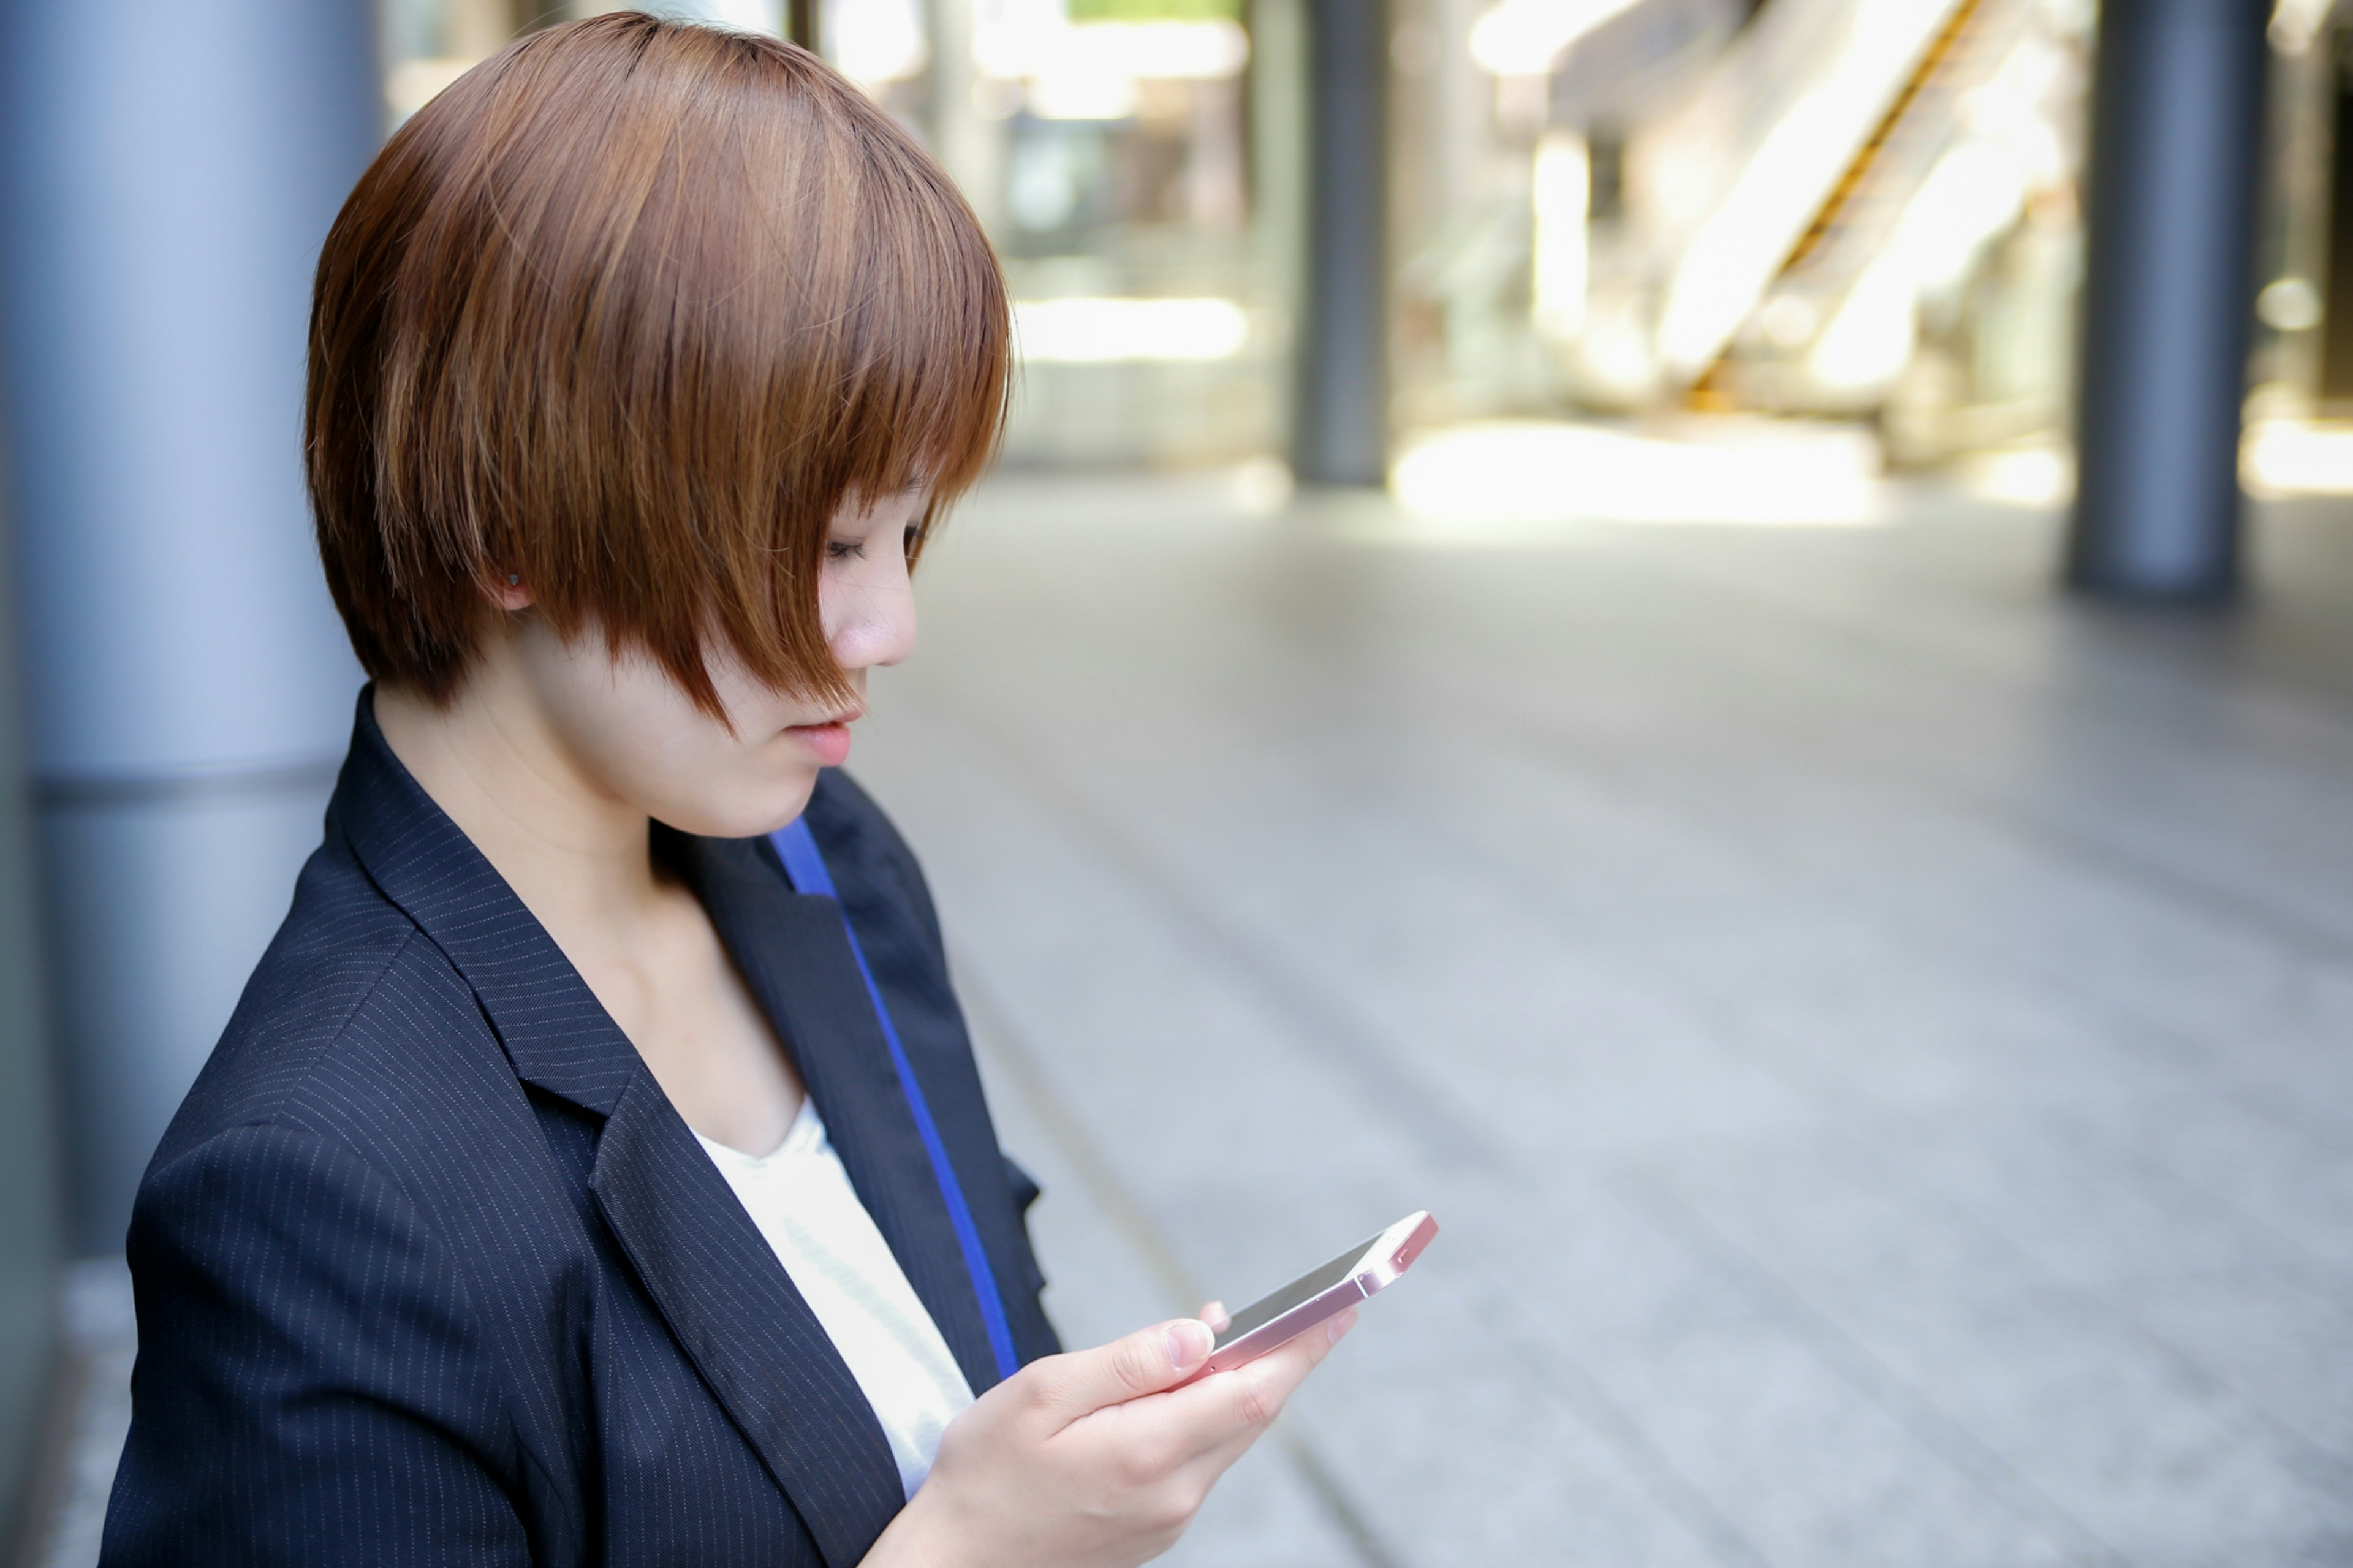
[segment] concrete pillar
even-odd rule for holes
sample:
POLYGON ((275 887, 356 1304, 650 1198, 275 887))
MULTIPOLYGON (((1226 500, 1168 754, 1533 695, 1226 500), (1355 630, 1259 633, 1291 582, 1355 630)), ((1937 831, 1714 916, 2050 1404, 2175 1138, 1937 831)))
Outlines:
POLYGON ((1293 468, 1303 484, 1380 485, 1387 480, 1388 438, 1388 5, 1382 0, 1309 0, 1309 225, 1306 275, 1301 301, 1297 392, 1293 426, 1293 468))
POLYGON ((0 1542, 26 1541, 29 1490, 45 1452, 41 1438, 53 1384, 60 1237, 51 1064, 37 939, 25 763, 10 610, 8 551, 0 536, 0 1542))
POLYGON ((2081 473, 2067 571, 2072 586, 2104 596, 2151 600, 2220 600, 2235 589, 2240 500, 2238 461, 2253 295, 2253 268, 2269 0, 2114 0, 2101 8, 2087 197, 2087 251, 2078 432, 2081 473))
POLYGON ((320 578, 301 485, 298 436, 311 276, 321 238, 382 132, 373 8, 365 0, 4 0, 8 47, 0 57, 0 323, 5 335, 5 433, 33 773, 79 1250, 118 1251, 135 1181, 286 907, 296 868, 312 845, 359 678, 320 578))

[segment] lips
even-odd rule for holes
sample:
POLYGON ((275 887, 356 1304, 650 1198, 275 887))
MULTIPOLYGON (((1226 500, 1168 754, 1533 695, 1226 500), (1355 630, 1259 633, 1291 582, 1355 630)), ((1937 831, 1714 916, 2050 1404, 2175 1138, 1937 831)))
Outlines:
POLYGON ((791 726, 786 732, 797 738, 814 752, 821 766, 832 767, 841 765, 851 750, 850 725, 860 714, 853 713, 815 724, 791 726))

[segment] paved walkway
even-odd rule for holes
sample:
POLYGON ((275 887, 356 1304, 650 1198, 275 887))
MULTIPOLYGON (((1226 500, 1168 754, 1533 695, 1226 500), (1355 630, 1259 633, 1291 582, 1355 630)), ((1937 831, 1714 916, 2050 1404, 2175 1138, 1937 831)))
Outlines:
POLYGON ((1215 1291, 1237 1300, 1415 1205, 1435 1210, 1446 1234, 1225 1488, 1172 1562, 1222 1567, 1779 1564, 1788 1568, 2353 1563, 2353 516, 2280 509, 2262 534, 2258 607, 2222 622, 2090 611, 2049 594, 2050 519, 1927 498, 1877 530, 1579 528, 1446 539, 1368 503, 1248 517, 1215 484, 1013 479, 968 506, 925 568, 923 652, 880 679, 855 763, 927 858, 1009 1141, 1048 1186, 1038 1218, 1058 1319, 1074 1342, 1105 1338, 1215 1291))

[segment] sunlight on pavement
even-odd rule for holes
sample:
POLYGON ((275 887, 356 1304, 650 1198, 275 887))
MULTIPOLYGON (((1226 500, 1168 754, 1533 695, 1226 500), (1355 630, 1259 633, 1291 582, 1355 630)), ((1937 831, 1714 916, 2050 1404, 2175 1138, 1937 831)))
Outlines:
POLYGON ((1392 489, 1404 510, 1435 538, 1459 528, 1476 533, 1482 526, 1584 522, 1843 528, 1879 526, 1891 519, 1888 488, 1878 477, 1878 446, 1866 431, 1844 426, 1807 426, 1745 421, 1708 421, 1681 440, 1596 426, 1536 422, 1472 425, 1432 436, 1411 447, 1394 469, 1392 489))

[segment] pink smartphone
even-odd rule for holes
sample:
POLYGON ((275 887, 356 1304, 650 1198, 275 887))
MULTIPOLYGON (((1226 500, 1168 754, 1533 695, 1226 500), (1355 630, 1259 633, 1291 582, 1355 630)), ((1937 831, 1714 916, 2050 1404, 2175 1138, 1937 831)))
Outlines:
POLYGON ((1235 1312, 1228 1327, 1216 1339, 1211 1356, 1198 1376, 1232 1369, 1274 1350, 1300 1333, 1394 1283, 1408 1269, 1439 1231, 1437 1223, 1427 1211, 1415 1212, 1346 1252, 1235 1312))

